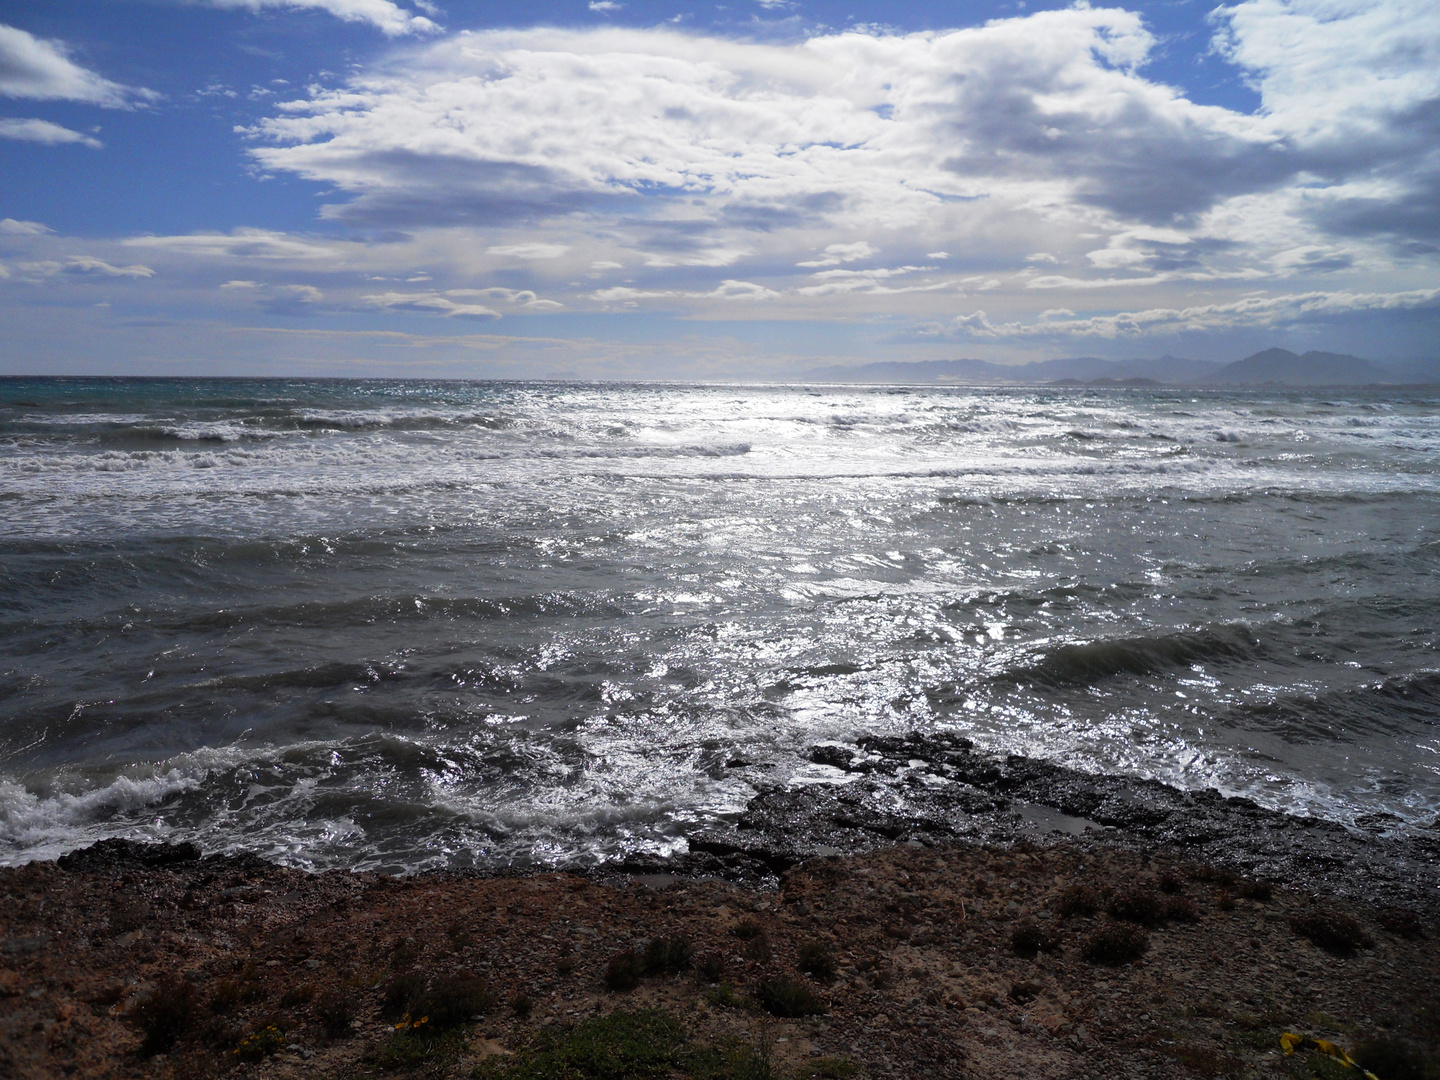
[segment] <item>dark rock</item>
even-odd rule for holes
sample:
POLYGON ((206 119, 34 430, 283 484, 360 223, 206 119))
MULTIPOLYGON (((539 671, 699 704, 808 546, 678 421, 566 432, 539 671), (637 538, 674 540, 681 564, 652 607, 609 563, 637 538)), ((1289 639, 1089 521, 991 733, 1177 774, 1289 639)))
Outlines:
POLYGON ((857 740, 858 754, 830 745, 814 747, 810 758, 848 770, 855 779, 849 784, 766 789, 753 798, 732 830, 711 827, 690 837, 691 852, 779 873, 815 855, 855 853, 915 838, 1001 845, 1060 839, 1044 831, 1054 826, 1028 820, 1013 807, 1039 806, 1104 827, 1103 843, 1133 850, 1167 848, 1188 861, 1226 867, 1234 880, 1246 875, 1421 911, 1440 910, 1440 839, 1427 832, 1359 834, 1333 822, 1293 816, 1211 790, 1187 791, 1139 778, 1088 774, 1040 760, 986 753, 956 735, 869 736, 857 740))
POLYGON ((193 844, 188 842, 176 844, 146 843, 122 839, 105 839, 85 848, 74 850, 57 859, 57 867, 68 872, 113 872, 128 869, 161 869, 200 861, 201 851, 193 844))

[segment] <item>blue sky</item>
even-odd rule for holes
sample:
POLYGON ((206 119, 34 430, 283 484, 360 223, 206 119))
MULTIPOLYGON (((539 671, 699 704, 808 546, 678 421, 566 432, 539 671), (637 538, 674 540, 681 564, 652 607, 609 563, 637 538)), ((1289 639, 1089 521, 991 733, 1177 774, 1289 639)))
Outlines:
POLYGON ((1247 0, 1224 8, 1190 1, 1140 4, 729 2, 428 3, 417 0, 11 0, 0 20, 0 372, 783 376, 822 363, 973 356, 1007 363, 1068 355, 1237 357, 1273 344, 1393 357, 1435 356, 1440 302, 1440 10, 1427 0, 1247 0))

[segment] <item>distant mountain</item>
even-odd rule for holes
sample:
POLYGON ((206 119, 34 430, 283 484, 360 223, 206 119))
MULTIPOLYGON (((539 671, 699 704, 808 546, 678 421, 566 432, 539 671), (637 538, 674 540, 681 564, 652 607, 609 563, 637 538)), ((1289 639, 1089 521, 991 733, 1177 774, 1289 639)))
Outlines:
POLYGON ((1120 361, 1113 372, 1108 373, 1108 377, 1119 379, 1146 378, 1167 386, 1176 386, 1205 381, 1222 369, 1223 365, 1216 362, 1174 357, 1167 354, 1157 359, 1120 361))
POLYGON ((1385 364, 1385 369, 1392 374, 1394 381, 1404 384, 1440 384, 1440 359, 1412 359, 1389 362, 1385 364))
POLYGON ((1398 381, 1392 373, 1364 359, 1350 355, 1313 351, 1298 355, 1285 349, 1271 348, 1225 366, 1205 381, 1212 384, 1249 386, 1272 385, 1306 387, 1374 384, 1398 381))
POLYGON ((1230 364, 1168 356, 1152 359, 1110 361, 1092 357, 1063 358, 1016 365, 997 364, 976 359, 912 362, 879 362, 850 367, 838 365, 805 371, 801 378, 814 382, 988 385, 1058 385, 1102 387, 1183 386, 1191 385, 1308 387, 1440 383, 1440 360, 1411 360, 1382 365, 1351 355, 1312 351, 1301 355, 1274 347, 1230 364))

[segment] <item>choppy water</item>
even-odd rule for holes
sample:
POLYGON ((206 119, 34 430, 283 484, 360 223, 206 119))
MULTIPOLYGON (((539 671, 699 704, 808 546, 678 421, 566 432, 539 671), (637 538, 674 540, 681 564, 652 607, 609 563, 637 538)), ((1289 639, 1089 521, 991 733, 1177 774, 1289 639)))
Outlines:
POLYGON ((596 859, 625 850, 673 851, 693 824, 734 814, 760 783, 834 775, 803 757, 809 744, 872 732, 957 728, 984 745, 1250 796, 1263 803, 1347 821, 1376 811, 1428 822, 1440 808, 1440 403, 1436 394, 814 388, 391 382, 11 380, 0 382, 0 862, 48 857, 108 834, 194 840, 208 850, 246 849, 301 865, 399 868, 596 859))

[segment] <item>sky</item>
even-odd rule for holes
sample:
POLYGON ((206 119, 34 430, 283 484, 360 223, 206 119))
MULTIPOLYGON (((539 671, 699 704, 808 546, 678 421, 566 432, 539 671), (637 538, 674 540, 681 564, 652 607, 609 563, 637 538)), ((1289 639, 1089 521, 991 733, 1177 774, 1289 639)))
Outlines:
POLYGON ((1269 346, 1349 352, 1379 360, 1440 357, 1440 5, 1431 0, 1134 0, 1126 4, 840 0, 433 0, 5 0, 0 5, 0 374, 152 374, 644 378, 788 378, 820 365, 968 357, 1006 363, 1085 355, 1116 359, 1176 355, 1228 362, 1269 346))

